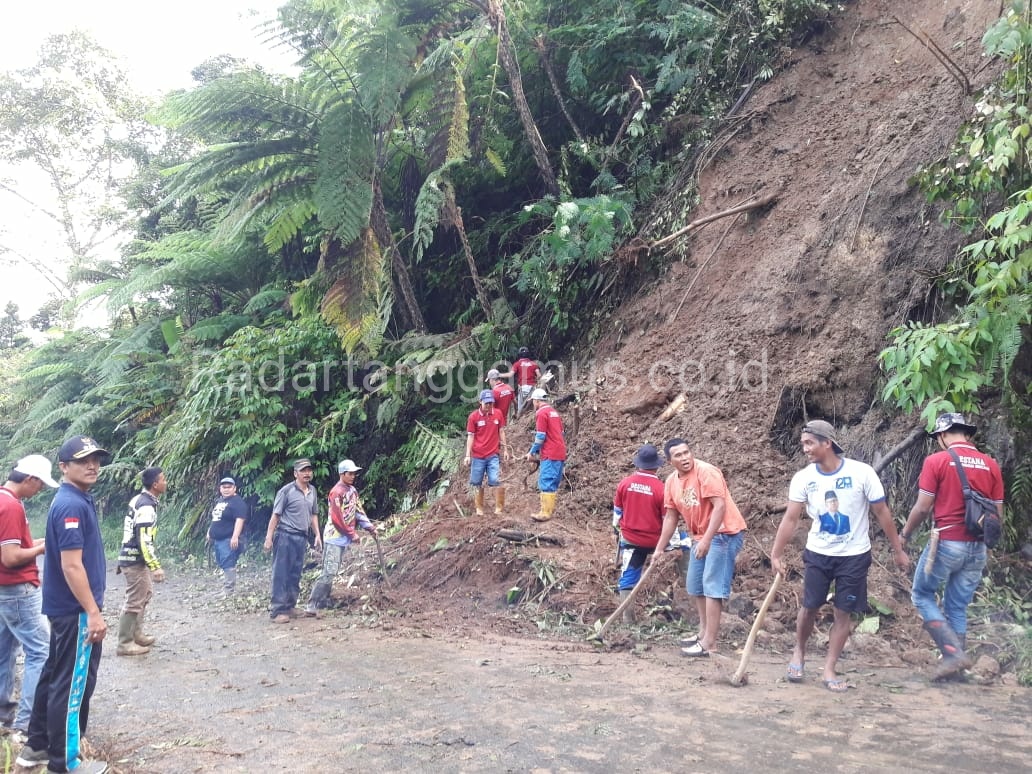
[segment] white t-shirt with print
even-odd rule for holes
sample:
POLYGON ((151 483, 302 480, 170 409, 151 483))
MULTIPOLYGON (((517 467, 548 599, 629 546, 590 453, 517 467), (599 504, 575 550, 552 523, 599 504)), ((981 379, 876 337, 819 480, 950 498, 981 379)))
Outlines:
POLYGON ((871 466, 853 459, 843 458, 840 467, 832 473, 822 473, 814 462, 794 475, 790 484, 789 501, 804 503, 812 524, 808 534, 806 549, 829 556, 851 556, 863 554, 871 548, 870 533, 870 504, 885 500, 884 489, 877 475, 871 466))

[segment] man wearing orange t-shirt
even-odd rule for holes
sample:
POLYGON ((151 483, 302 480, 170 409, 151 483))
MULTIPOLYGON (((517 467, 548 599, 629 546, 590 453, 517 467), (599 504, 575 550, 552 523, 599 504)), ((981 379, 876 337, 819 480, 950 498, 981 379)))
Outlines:
POLYGON ((664 522, 658 545, 666 545, 676 529, 679 517, 683 517, 693 540, 686 580, 687 593, 694 598, 700 621, 699 633, 683 642, 682 655, 705 658, 716 644, 723 606, 730 595, 736 557, 742 547, 747 526, 730 493, 722 473, 716 466, 694 458, 686 440, 674 437, 665 446, 666 457, 676 470, 665 481, 664 522))

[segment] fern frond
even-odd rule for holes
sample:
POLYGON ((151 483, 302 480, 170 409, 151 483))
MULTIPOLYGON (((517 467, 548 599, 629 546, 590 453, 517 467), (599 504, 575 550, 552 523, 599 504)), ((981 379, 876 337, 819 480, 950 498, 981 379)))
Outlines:
POLYGON ((371 127, 362 111, 353 104, 343 104, 330 111, 323 122, 319 141, 318 176, 314 193, 320 222, 324 228, 334 232, 342 244, 347 245, 356 240, 369 221, 372 203, 372 188, 375 165, 375 152, 371 127))

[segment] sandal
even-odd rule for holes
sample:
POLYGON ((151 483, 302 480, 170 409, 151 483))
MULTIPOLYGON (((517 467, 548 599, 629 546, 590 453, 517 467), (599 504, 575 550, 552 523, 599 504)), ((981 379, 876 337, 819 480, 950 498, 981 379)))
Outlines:
POLYGON ((846 682, 846 680, 836 678, 836 679, 827 680, 829 679, 823 680, 824 686, 830 691, 834 693, 844 693, 854 687, 846 682))
POLYGON ((682 648, 681 651, 682 655, 690 657, 708 657, 709 653, 698 641, 696 643, 690 646, 682 648))
POLYGON ((802 664, 798 664, 790 663, 787 668, 786 678, 789 682, 796 683, 801 683, 804 679, 804 668, 802 664))
POLYGON ((697 644, 699 640, 699 635, 697 632, 696 634, 692 634, 678 640, 678 644, 681 646, 691 646, 697 644))

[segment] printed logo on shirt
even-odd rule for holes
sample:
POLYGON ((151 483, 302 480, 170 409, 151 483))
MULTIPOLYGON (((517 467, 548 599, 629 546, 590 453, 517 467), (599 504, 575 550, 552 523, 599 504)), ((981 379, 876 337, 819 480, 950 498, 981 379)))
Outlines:
POLYGON ((79 529, 79 517, 66 517, 64 520, 64 529, 79 529))
POLYGON ((632 482, 628 488, 628 491, 647 495, 651 496, 653 493, 653 489, 646 484, 636 482, 632 482))
POLYGON ((688 507, 697 507, 700 503, 700 501, 694 487, 690 486, 685 488, 682 494, 681 500, 684 505, 688 507))
POLYGON ((851 489, 853 488, 852 477, 850 476, 846 476, 842 477, 836 478, 834 486, 836 490, 851 489))

